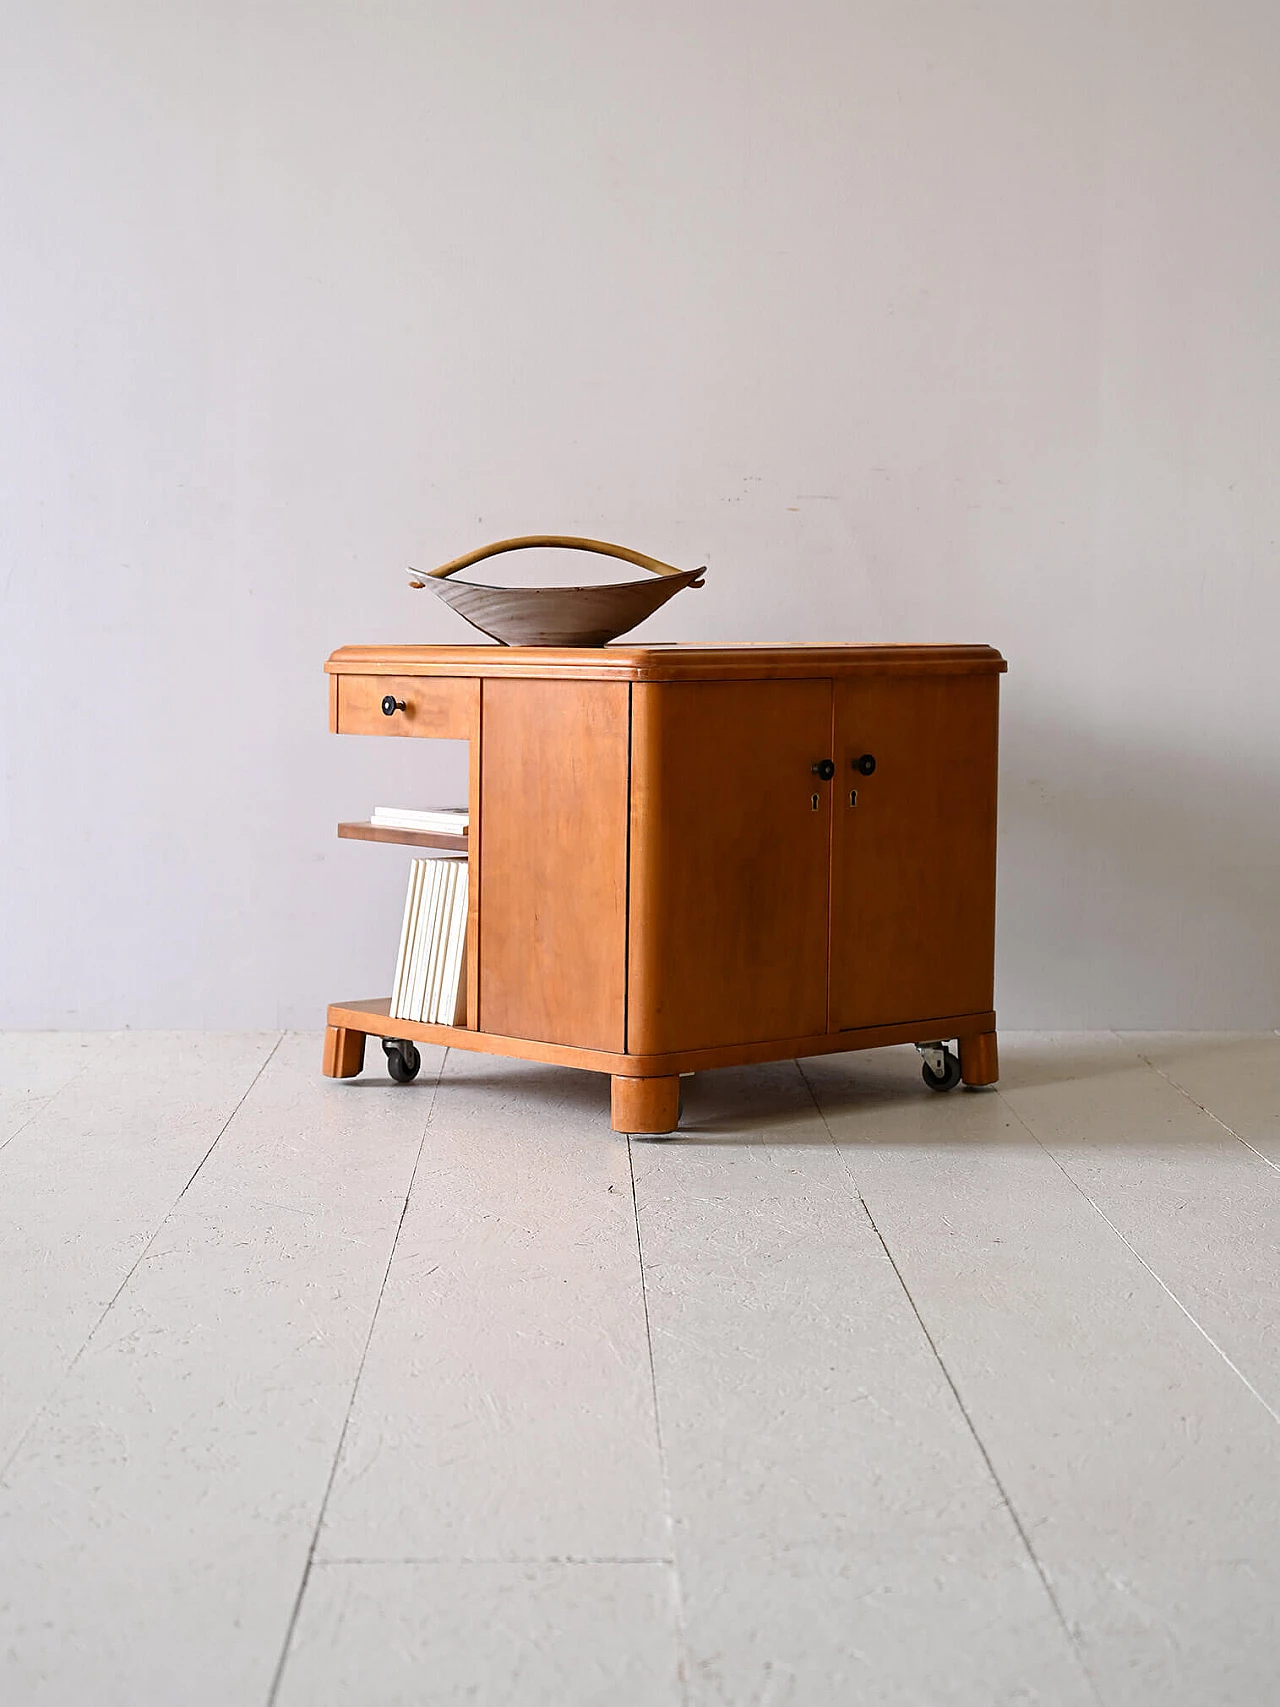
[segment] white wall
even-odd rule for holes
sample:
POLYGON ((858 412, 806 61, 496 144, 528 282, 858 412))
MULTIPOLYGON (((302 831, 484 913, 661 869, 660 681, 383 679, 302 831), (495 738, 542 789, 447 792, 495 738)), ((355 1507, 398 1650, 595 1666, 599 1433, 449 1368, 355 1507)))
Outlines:
POLYGON ((648 627, 662 639, 987 640, 1007 652, 998 1008, 1004 1025, 1273 1026, 1280 1022, 1280 692, 1275 459, 1280 397, 1277 59, 1280 13, 1272 0, 727 0, 563 1, 9 0, 0 17, 0 762, 0 1023, 23 1026, 318 1024, 324 1000, 386 989, 404 877, 400 851, 335 843, 332 825, 380 800, 452 794, 458 753, 327 736, 323 657, 342 642, 467 639, 460 619, 402 586, 402 564, 436 562, 493 537, 549 529, 612 537, 711 574, 648 627))

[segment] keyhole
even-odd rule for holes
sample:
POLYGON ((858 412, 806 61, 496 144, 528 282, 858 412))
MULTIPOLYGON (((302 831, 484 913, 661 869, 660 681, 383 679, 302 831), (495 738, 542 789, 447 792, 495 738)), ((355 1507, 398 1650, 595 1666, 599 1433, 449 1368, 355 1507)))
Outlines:
POLYGON ((850 808, 856 808, 857 804, 857 790, 850 790, 849 802, 850 808))
POLYGON ((811 795, 811 807, 813 811, 817 811, 819 808, 819 802, 820 798, 818 792, 811 795))

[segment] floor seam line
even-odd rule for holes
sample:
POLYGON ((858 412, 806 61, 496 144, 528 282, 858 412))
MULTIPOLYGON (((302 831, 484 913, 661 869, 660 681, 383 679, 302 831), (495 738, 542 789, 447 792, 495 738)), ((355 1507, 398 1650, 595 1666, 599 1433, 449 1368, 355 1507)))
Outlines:
POLYGON ((463 1567, 470 1566, 502 1566, 521 1567, 552 1565, 595 1567, 602 1566, 672 1566, 675 1560, 669 1556, 594 1556, 562 1555, 498 1556, 393 1556, 349 1556, 316 1557, 313 1561, 313 1569, 322 1569, 329 1566, 386 1566, 390 1565, 463 1567))
POLYGON ((377 1322, 420 1165, 431 1120, 449 1052, 447 1046, 440 1061, 397 1223, 364 1340, 313 1531, 279 1656, 266 1699, 266 1707, 273 1707, 283 1680, 297 1625, 311 1575, 317 1561, 315 1556, 377 1322))
POLYGON ((125 1275, 53 1387, 29 1421, 0 1470, 0 1487, 4 1484, 27 1439, 82 1358, 110 1313, 139 1269, 146 1260, 156 1242, 233 1122, 282 1043, 285 1032, 277 1033, 275 1042, 187 1180, 152 1232, 142 1250, 125 1275))
POLYGON ((626 1136, 642 1306, 648 1355, 655 1431, 663 1493, 664 1515, 671 1554, 670 1562, 671 1582, 674 1604, 679 1691, 682 1703, 688 1702, 688 1667, 682 1582, 674 1538, 674 1518, 667 1459, 663 1434, 647 1287, 634 1163, 632 1134, 626 1136))
POLYGON ((1175 1305, 1221 1360, 1276 1423, 1280 1425, 1280 1414, 1241 1370, 1152 1265, 1098 1204, 1003 1094, 1001 1100, 1027 1133, 1059 1170, 1071 1186, 1085 1201, 1175 1305))
POLYGON ((28 1116, 0 1145, 0 1153, 16 1140, 39 1116, 43 1114, 58 1095, 79 1077, 78 1072, 66 1086, 60 1087, 59 1091, 42 1100, 31 1112, 28 1116))
MULTIPOLYGON (((86 1061, 74 1071, 68 1079, 54 1091, 39 1101, 38 1105, 16 1130, 0 1143, 0 1153, 6 1148, 36 1120, 47 1111, 54 1102, 79 1081, 95 1062, 86 1061)), ((109 1038, 117 1034, 106 1034, 109 1038)))
POLYGON ((964 1422, 979 1452, 1027 1557, 1041 1583, 1049 1603, 1094 1699, 1101 1704, 1104 1699, 1086 1662, 1075 1633, 1062 1608, 1045 1567, 1041 1561, 984 1441, 896 1260, 863 1195, 843 1150, 831 1129, 812 1082, 804 1071, 803 1064, 797 1059, 796 1066, 849 1181, 855 1196, 885 1255, 964 1422))
POLYGON ((1158 1064, 1142 1054, 1140 1050, 1135 1050, 1139 1059, 1209 1119, 1263 1162, 1274 1171, 1280 1172, 1280 1166, 1258 1149, 1193 1095, 1158 1064))

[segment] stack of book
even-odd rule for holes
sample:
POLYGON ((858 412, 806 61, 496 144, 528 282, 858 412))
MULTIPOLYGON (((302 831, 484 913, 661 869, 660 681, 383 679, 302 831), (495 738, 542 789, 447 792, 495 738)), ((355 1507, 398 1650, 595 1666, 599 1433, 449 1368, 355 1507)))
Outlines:
POLYGON ((466 934, 468 903, 468 866, 466 856, 449 854, 434 858, 415 858, 412 862, 390 1010, 390 1016, 425 1023, 464 1025, 466 1021, 466 934))
POLYGON ((469 815, 467 807, 446 807, 421 810, 378 805, 374 810, 370 821, 373 826, 378 827, 442 834, 467 835, 469 826, 469 815))

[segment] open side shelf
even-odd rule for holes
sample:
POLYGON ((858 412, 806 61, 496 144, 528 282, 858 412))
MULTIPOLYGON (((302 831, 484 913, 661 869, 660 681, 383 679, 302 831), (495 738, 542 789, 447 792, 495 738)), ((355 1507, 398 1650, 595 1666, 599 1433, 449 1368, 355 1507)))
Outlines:
POLYGON ((417 1042, 465 1048, 474 1047, 478 1032, 467 1028, 390 1017, 391 997, 329 1005, 327 1024, 360 1031, 368 1035, 401 1037, 417 1042))
POLYGON ((465 835, 417 831, 378 826, 363 821, 338 823, 337 830, 338 838, 398 844, 465 854, 469 852, 469 837, 465 835))

